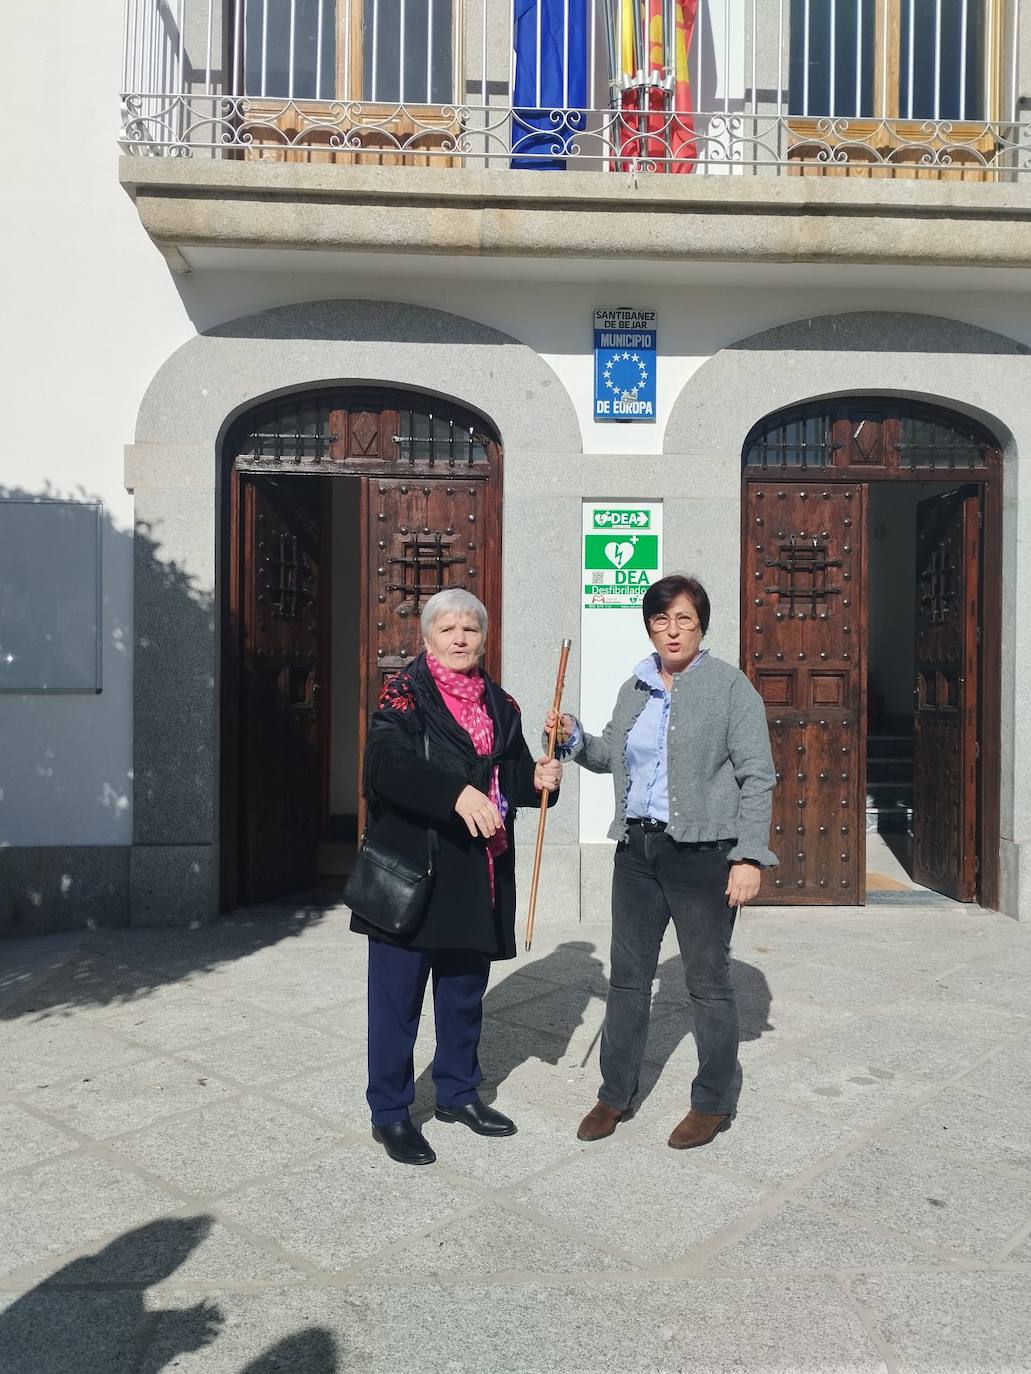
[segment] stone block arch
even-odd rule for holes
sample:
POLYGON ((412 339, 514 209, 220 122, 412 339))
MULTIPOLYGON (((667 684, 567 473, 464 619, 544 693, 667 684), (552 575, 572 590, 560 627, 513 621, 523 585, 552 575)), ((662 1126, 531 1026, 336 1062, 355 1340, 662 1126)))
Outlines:
POLYGON ((425 307, 370 300, 328 300, 277 307, 229 321, 189 340, 166 361, 147 388, 137 417, 136 444, 213 444, 232 417, 261 399, 318 385, 375 383, 441 396, 485 415, 499 430, 507 454, 540 442, 543 433, 550 451, 582 452, 580 429, 573 404, 556 374, 531 347, 502 332, 460 316, 425 307))
MULTIPOLYGON (((972 416, 996 434, 1008 458, 1031 451, 1031 407, 1020 405, 1020 392, 1031 377, 1031 350, 1028 346, 980 327, 941 317, 889 312, 852 312, 803 319, 748 336, 721 350, 696 370, 674 402, 664 436, 664 454, 686 454, 711 451, 714 433, 725 434, 725 407, 729 396, 735 401, 735 429, 742 443, 750 428, 767 414, 793 404, 848 394, 882 394, 939 404, 972 416)), ((725 452, 736 447, 728 434, 725 452)))
MULTIPOLYGON (((582 453, 580 428, 573 403, 556 374, 531 347, 499 331, 444 311, 399 303, 358 299, 313 301, 273 308, 225 322, 189 340, 167 359, 146 389, 137 417, 134 442, 126 450, 126 485, 135 495, 136 519, 134 609, 134 828, 130 903, 134 922, 182 923, 209 917, 217 908, 220 614, 217 581, 221 527, 219 462, 222 437, 236 415, 265 398, 330 385, 379 385, 438 396, 482 415, 501 436, 507 479, 539 461, 542 450, 560 459, 582 453), (195 611, 188 623, 182 612, 186 600, 195 611)), ((509 560, 521 558, 518 520, 507 543, 509 560)))

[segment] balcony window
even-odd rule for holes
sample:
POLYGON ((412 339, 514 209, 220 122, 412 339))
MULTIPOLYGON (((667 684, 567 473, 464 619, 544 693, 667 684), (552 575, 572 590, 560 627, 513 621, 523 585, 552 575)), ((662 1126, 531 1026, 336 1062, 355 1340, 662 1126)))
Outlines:
POLYGON ((243 0, 240 26, 243 51, 244 95, 257 98, 311 100, 354 100, 387 104, 444 104, 453 100, 453 0, 243 0))
POLYGON ((243 94, 252 97, 314 99, 330 99, 336 97, 336 42, 337 24, 336 7, 332 0, 246 0, 243 6, 242 34, 244 75, 243 94))
POLYGON ((790 7, 789 113, 793 116, 821 118, 899 118, 911 120, 985 121, 994 117, 992 96, 998 61, 987 62, 986 40, 999 31, 999 0, 801 0, 790 7))
POLYGON ((452 0, 428 0, 420 4, 397 0, 361 0, 362 65, 361 98, 372 102, 442 104, 453 100, 452 51, 452 0))

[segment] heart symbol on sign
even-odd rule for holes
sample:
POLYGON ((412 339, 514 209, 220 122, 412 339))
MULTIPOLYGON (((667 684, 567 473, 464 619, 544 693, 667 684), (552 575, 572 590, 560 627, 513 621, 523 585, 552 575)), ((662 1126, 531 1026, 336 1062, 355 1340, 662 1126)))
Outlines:
POLYGON ((617 569, 621 569, 633 557, 634 551, 633 545, 626 541, 619 543, 613 541, 606 544, 604 551, 607 558, 617 569))

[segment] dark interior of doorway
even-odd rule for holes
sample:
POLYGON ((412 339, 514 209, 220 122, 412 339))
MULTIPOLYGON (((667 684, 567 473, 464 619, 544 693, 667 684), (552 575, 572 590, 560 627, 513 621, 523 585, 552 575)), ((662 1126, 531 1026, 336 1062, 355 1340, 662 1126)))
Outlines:
POLYGON ((955 484, 896 482, 871 484, 869 513, 866 827, 867 831, 866 877, 868 901, 891 900, 886 894, 921 893, 927 891, 913 876, 915 674, 916 670, 917 508, 919 503, 954 490, 955 484))
POLYGON ((320 887, 330 894, 341 889, 352 867, 357 850, 360 779, 360 761, 358 757, 361 672, 361 488, 359 479, 329 479, 329 614, 327 618, 326 651, 330 657, 328 731, 323 754, 325 809, 318 859, 320 887))

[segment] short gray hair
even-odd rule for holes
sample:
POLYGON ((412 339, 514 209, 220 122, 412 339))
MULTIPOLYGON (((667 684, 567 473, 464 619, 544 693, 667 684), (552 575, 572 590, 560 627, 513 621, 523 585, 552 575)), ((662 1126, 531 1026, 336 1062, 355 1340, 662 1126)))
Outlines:
POLYGON ((447 613, 471 613, 475 616, 485 637, 487 633, 488 623, 488 613, 482 602, 468 590, 458 587, 453 587, 437 592, 427 600, 422 610, 420 618, 421 629, 424 637, 428 636, 434 621, 441 615, 447 613))

